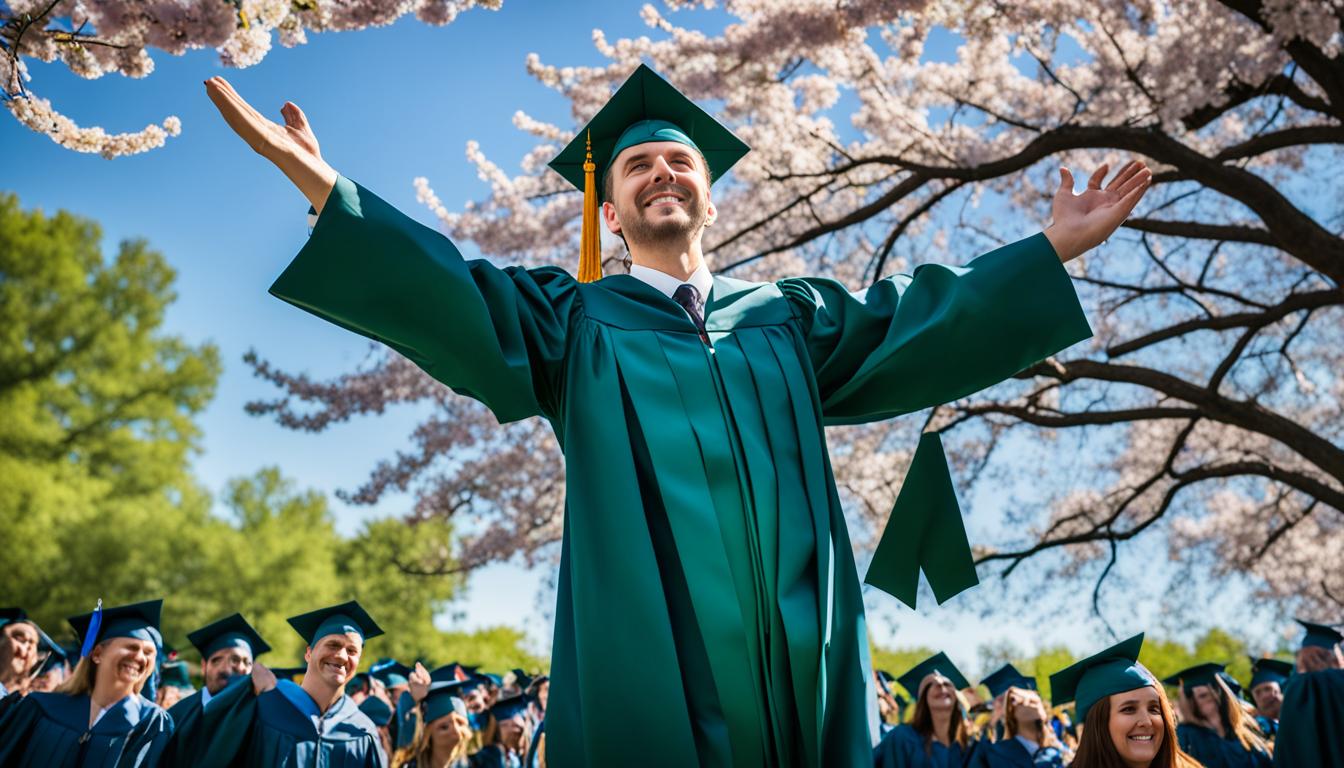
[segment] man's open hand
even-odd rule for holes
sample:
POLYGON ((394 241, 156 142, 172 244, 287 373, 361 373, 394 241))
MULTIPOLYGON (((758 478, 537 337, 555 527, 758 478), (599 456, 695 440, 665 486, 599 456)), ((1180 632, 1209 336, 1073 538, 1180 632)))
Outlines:
POLYGON ((318 142, 302 110, 292 102, 286 102, 281 110, 284 121, 283 125, 266 118, 241 97, 225 78, 216 76, 205 81, 207 94, 226 122, 250 147, 282 170, 319 212, 337 178, 337 172, 322 159, 318 142))
POLYGON ((1141 161, 1129 161, 1103 189, 1101 185, 1109 166, 1104 164, 1092 174, 1084 191, 1079 195, 1073 195, 1074 178, 1067 168, 1060 167, 1061 183, 1053 199, 1052 207, 1053 223, 1044 231, 1061 259, 1066 262, 1102 243, 1121 225, 1150 186, 1152 173, 1141 161))

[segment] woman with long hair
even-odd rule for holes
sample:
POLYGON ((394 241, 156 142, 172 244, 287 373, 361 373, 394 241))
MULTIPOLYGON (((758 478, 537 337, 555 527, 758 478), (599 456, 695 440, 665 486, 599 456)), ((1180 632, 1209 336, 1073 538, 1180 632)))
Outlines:
MULTIPOLYGON (((412 721, 414 725, 414 735, 409 745, 397 751, 391 761, 392 768, 465 768, 469 765, 468 754, 471 744, 472 732, 468 723, 468 714, 465 703, 459 696, 462 681, 450 681, 428 684, 427 692, 421 695, 422 688, 417 675, 413 673, 409 677, 410 694, 420 702, 412 721)), ((417 672, 424 672, 417 663, 417 672)))
POLYGON ((1063 768, 1067 763, 1068 754, 1056 736, 1049 719, 1049 714, 1039 694, 1029 688, 1009 687, 1005 693, 1003 714, 1004 732, 1002 739, 981 745, 976 761, 977 768, 1014 768, 1018 766, 1044 766, 1048 768, 1063 768))
POLYGON ((1178 687, 1182 722, 1177 728, 1177 736, 1182 748, 1208 768, 1270 768, 1273 764, 1272 751, 1252 716, 1247 712, 1224 680, 1224 664, 1205 663, 1187 669, 1167 678, 1163 681, 1178 687))
POLYGON ((1053 702, 1057 704, 1075 701, 1075 722, 1083 725, 1077 751, 1069 768, 1199 768, 1199 764, 1183 752, 1177 742, 1174 714, 1163 690, 1154 676, 1137 660, 1144 636, 1139 634, 1054 674, 1050 678, 1053 702))
POLYGON ((528 714, 530 700, 526 695, 519 694, 499 699, 487 710, 485 724, 482 730, 482 748, 470 757, 470 768, 522 768, 524 760, 529 751, 532 726, 528 714))
POLYGON ((914 713, 910 722, 899 725, 884 736, 874 750, 875 768, 958 768, 967 764, 974 748, 970 724, 958 695, 960 689, 969 687, 968 681, 942 652, 919 664, 898 678, 898 682, 915 697, 914 713))
POLYGON ((68 620, 82 640, 81 656, 71 676, 52 693, 34 692, 0 718, 0 764, 10 768, 44 768, 55 765, 77 765, 81 768, 123 768, 155 765, 173 730, 172 720, 162 708, 140 694, 155 667, 157 634, 162 601, 158 600, 85 613, 68 620))

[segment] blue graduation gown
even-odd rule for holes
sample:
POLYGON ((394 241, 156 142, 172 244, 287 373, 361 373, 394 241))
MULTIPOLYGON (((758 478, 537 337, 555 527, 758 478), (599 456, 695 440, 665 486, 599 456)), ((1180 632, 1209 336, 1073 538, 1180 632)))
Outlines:
POLYGON ((1316 765, 1339 765, 1344 759, 1344 670, 1331 670, 1293 674, 1284 687, 1284 700, 1281 708, 1275 747, 1274 764, 1283 768, 1316 765))
POLYGON ((1274 759, 1265 752, 1248 750, 1237 740, 1220 738, 1217 733, 1205 727, 1186 723, 1177 726, 1177 740, 1182 749, 1206 768, 1272 768, 1274 759))
POLYGON ((349 697, 343 696, 324 713, 319 713, 316 705, 299 686, 289 681, 281 681, 276 688, 257 696, 251 685, 230 686, 213 698, 202 711, 201 736, 182 753, 180 765, 207 768, 264 766, 275 768, 384 768, 388 763, 374 724, 349 697))
POLYGON ((961 768, 972 764, 971 758, 980 751, 974 741, 964 750, 956 743, 946 746, 931 740, 927 753, 922 737, 908 724, 901 724, 885 735, 874 750, 874 768, 961 768))
POLYGON ((75 696, 36 691, 5 710, 0 717, 0 766, 8 768, 146 768, 157 765, 161 753, 173 731, 173 721, 161 707, 136 694, 124 698, 109 708, 93 727, 88 726, 90 699, 88 695, 75 696))
POLYGON ((1034 756, 1021 741, 1011 736, 996 742, 983 742, 977 750, 976 759, 972 762, 976 768, 1034 768, 1038 766, 1045 766, 1049 768, 1063 768, 1065 764, 1063 752, 1055 746, 1045 746, 1037 749, 1034 756))

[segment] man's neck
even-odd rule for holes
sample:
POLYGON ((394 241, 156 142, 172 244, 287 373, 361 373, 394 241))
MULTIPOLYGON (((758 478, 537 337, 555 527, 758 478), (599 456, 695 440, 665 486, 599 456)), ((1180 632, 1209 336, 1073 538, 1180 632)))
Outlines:
POLYGON ((305 674, 301 686, 318 707, 323 714, 340 699, 344 692, 343 686, 330 687, 318 675, 305 674))
POLYGON ((654 269, 684 281, 699 268, 703 260, 699 238, 689 244, 682 243, 670 246, 654 246, 631 244, 630 249, 632 263, 654 269))

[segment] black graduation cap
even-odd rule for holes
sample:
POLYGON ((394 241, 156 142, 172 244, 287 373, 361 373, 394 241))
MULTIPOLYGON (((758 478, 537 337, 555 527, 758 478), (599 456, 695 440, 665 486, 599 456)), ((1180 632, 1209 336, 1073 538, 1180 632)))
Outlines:
POLYGON ((532 700, 527 694, 519 693, 499 699, 489 710, 490 714, 497 720, 506 720, 525 711, 532 700))
POLYGON ((249 656, 254 658, 268 652, 271 648, 239 612, 231 615, 188 633, 187 637, 200 653, 203 661, 209 660, 213 655, 226 648, 238 648, 247 650, 249 656))
POLYGON ((360 672, 352 676, 345 686, 345 693, 350 694, 366 690, 370 687, 370 677, 368 673, 360 672))
POLYGON ((299 666, 279 667, 273 667, 269 668, 278 680, 285 680, 296 681, 301 680, 307 669, 306 665, 299 666))
POLYGON ((1344 640, 1344 636, 1337 630, 1330 626, 1306 621, 1301 619, 1295 619, 1307 631, 1302 642, 1302 647, 1314 646, 1332 649, 1344 640))
POLYGON ((153 642, 157 648, 162 646, 162 639, 159 629, 163 599, 159 599, 104 609, 100 599, 94 611, 70 617, 66 620, 82 640, 80 656, 86 656, 97 643, 113 638, 128 637, 153 642))
POLYGON ((424 722, 428 724, 455 711, 463 717, 467 717, 467 711, 464 700, 460 697, 468 681, 462 680, 452 680, 431 683, 424 701, 424 722))
POLYGON ((1023 674, 1010 663, 1006 663, 981 680, 981 684, 988 688, 992 698, 996 698, 1012 687, 1037 690, 1037 684, 1034 678, 1029 677, 1023 674))
POLYGON ((1221 678, 1225 668, 1224 664, 1205 662, 1186 668, 1161 680, 1164 684, 1172 686, 1182 685, 1187 696, 1192 694, 1194 688, 1201 686, 1215 686, 1215 678, 1221 678))
POLYGON ((937 673, 951 681, 956 689, 960 690, 971 686, 969 682, 944 653, 940 652, 916 665, 896 679, 917 701, 920 693, 920 684, 926 676, 937 673))
POLYGON ((385 633, 360 605, 357 601, 349 601, 341 604, 320 609, 286 619, 288 623, 302 636, 309 647, 313 646, 317 640, 332 634, 357 634, 364 641, 385 633))
POLYGON ((514 681, 514 685, 521 689, 525 689, 530 686, 533 678, 520 668, 515 668, 511 671, 514 681))
POLYGON ((1270 658, 1258 658, 1251 657, 1251 664, 1252 676, 1250 684, 1252 691, 1262 683, 1271 682, 1277 682, 1282 686, 1293 672, 1294 668, 1293 664, 1289 662, 1270 658))
POLYGON ((409 675, 414 669, 391 658, 384 658, 372 665, 369 670, 369 674, 389 688, 409 684, 409 675))
POLYGON ((188 690, 194 689, 190 679, 189 671, 186 662, 180 661, 164 662, 161 673, 160 687, 171 687, 188 690))
POLYGON ((0 607, 0 627, 16 622, 27 622, 32 623, 24 609, 19 607, 0 607))
POLYGON ((447 682, 456 680, 465 681, 473 678, 472 672, 462 665, 456 662, 453 662, 437 668, 431 671, 430 675, 433 682, 447 682))

